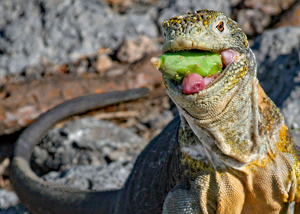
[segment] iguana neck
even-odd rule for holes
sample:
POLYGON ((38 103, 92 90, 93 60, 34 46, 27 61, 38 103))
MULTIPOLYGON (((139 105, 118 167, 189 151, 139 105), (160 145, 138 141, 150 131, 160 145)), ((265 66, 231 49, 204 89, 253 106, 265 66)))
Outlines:
MULTIPOLYGON (((270 152, 270 145, 266 138, 259 135, 258 124, 261 119, 258 107, 258 101, 256 71, 255 57, 250 49, 248 54, 246 55, 243 65, 231 66, 231 79, 227 78, 222 78, 223 81, 219 82, 219 87, 214 87, 214 92, 207 94, 207 98, 204 97, 197 99, 197 104, 193 110, 190 108, 184 109, 184 105, 177 105, 182 117, 181 129, 185 129, 185 132, 181 132, 181 138, 182 151, 189 154, 192 158, 201 160, 203 157, 199 156, 200 153, 206 157, 214 167, 220 167, 229 166, 236 169, 243 170, 250 163, 264 161, 268 156, 270 152), (198 140, 191 140, 192 135, 187 133, 189 129, 194 133, 198 140), (231 86, 235 81, 237 81, 237 85, 231 86), (212 116, 211 112, 218 112, 212 116), (212 103, 207 107, 208 102, 212 103)), ((175 103, 179 103, 177 97, 170 96, 175 99, 175 103)))

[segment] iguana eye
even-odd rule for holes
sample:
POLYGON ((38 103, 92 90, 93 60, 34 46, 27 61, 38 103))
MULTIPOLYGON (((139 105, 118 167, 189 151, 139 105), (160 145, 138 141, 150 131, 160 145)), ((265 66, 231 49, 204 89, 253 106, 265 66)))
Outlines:
POLYGON ((224 22, 222 21, 215 27, 221 32, 223 32, 224 28, 224 22))

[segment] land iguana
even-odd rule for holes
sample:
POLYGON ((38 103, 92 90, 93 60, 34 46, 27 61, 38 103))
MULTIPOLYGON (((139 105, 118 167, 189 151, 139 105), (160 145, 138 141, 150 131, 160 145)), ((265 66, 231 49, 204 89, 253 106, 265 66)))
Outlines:
MULTIPOLYGON (((300 166, 292 137, 279 110, 265 94, 256 77, 256 62, 255 57, 248 44, 247 37, 232 19, 219 12, 204 10, 199 10, 174 17, 164 22, 165 36, 164 53, 186 50, 215 52, 222 56, 223 70, 205 83, 204 87, 199 88, 199 75, 185 76, 187 84, 183 85, 176 81, 164 77, 165 85, 170 97, 175 103, 180 113, 180 117, 175 118, 144 150, 139 156, 123 189, 103 192, 83 191, 58 184, 49 183, 36 176, 30 168, 29 161, 32 150, 39 140, 52 125, 65 117, 78 112, 78 110, 72 111, 79 104, 76 100, 58 107, 46 113, 23 133, 17 141, 11 166, 11 179, 15 190, 23 203, 34 213, 48 214, 83 213, 200 213, 207 214, 216 213, 225 214, 266 213, 271 214, 290 213, 290 205, 295 202, 295 212, 299 213, 300 192, 299 175, 300 166)), ((104 94, 102 100, 97 103, 109 102, 114 96, 104 94)), ((81 102, 81 107, 85 110, 91 106, 81 102)))

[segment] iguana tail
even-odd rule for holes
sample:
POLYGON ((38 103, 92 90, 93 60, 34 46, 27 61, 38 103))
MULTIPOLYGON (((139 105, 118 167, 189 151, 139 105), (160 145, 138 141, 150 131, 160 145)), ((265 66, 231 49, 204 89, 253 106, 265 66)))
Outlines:
POLYGON ((95 94, 76 98, 65 102, 59 105, 45 113, 27 128, 20 136, 15 145, 11 167, 11 181, 15 191, 22 202, 30 211, 36 214, 79 214, 110 213, 115 205, 119 194, 122 190, 98 192, 94 191, 84 191, 68 187, 64 185, 47 182, 40 178, 31 170, 29 162, 34 147, 39 141, 54 124, 68 117, 102 107, 144 97, 149 93, 147 88, 111 92, 100 94, 95 94))

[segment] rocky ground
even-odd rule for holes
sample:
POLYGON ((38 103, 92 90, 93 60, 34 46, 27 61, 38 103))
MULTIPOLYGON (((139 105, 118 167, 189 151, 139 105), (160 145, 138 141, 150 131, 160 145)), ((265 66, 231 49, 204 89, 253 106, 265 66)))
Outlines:
POLYGON ((300 37, 300 0, 214 0, 210 1, 198 0, 75 0, 31 0, 27 1, 17 0, 2 0, 0 4, 0 158, 1 187, 0 192, 0 214, 29 213, 10 189, 8 169, 9 159, 3 154, 8 154, 20 131, 46 110, 68 99, 87 94, 141 87, 151 88, 149 98, 113 106, 62 122, 52 129, 35 150, 32 159, 32 168, 46 180, 63 183, 83 189, 101 189, 120 188, 132 167, 134 160, 149 140, 156 136, 177 113, 176 109, 166 95, 161 76, 149 63, 150 57, 159 55, 163 40, 161 24, 163 20, 184 12, 206 8, 222 11, 236 20, 240 26, 247 34, 258 61, 258 77, 265 91, 281 109, 296 140, 300 144, 300 65, 299 61, 300 37))

